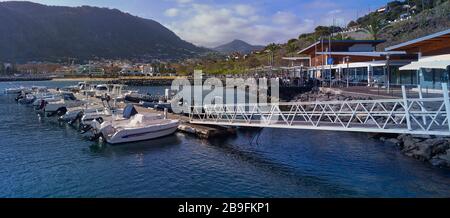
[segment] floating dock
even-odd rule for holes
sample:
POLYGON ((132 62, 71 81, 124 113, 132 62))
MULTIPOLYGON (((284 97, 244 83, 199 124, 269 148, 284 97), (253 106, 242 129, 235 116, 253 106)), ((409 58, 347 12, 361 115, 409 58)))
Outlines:
MULTIPOLYGON (((180 121, 180 124, 178 128, 178 131, 196 136, 203 139, 208 139, 214 137, 224 137, 236 134, 236 128, 232 127, 213 126, 193 124, 189 123, 189 117, 182 115, 171 113, 167 113, 167 118, 172 119, 176 119, 180 121)), ((140 113, 165 113, 162 111, 158 111, 154 109, 146 108, 136 105, 136 110, 140 113)))

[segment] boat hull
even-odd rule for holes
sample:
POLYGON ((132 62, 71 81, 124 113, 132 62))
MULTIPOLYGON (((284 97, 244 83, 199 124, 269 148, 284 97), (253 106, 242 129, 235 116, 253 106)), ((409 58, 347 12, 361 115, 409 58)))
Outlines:
POLYGON ((173 134, 178 129, 179 122, 173 122, 173 123, 161 126, 154 126, 146 128, 140 129, 126 129, 119 131, 111 137, 105 137, 106 142, 110 144, 118 144, 150 140, 167 136, 173 134))

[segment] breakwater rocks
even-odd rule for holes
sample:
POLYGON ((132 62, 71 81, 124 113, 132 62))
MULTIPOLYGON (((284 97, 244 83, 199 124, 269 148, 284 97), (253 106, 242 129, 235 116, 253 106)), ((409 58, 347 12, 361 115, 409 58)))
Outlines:
POLYGON ((116 84, 121 84, 131 86, 171 86, 172 84, 173 79, 122 79, 118 80, 115 80, 111 81, 111 83, 116 84))
MULTIPOLYGON (((281 87, 279 88, 279 92, 280 98, 284 100, 289 101, 293 99, 300 93, 310 92, 312 89, 312 87, 310 86, 301 86, 297 87, 295 86, 289 87, 291 86, 284 86, 286 87, 281 87)), ((271 94, 269 91, 269 95, 271 94)))
MULTIPOLYGON (((382 141, 387 144, 395 145, 400 151, 403 154, 421 161, 430 163, 434 166, 450 168, 450 138, 446 137, 440 137, 425 135, 392 134, 383 134, 376 133, 372 134, 368 134, 370 138, 382 141)), ((319 89, 315 88, 312 91, 297 95, 293 101, 311 102, 318 101, 334 101, 338 100, 340 101, 363 100, 372 100, 371 96, 352 96, 341 93, 339 90, 325 89, 319 89)), ((382 123, 386 122, 386 118, 382 117, 375 118, 377 123, 382 123)), ((349 120, 344 117, 339 119, 343 122, 348 122, 349 120)), ((393 120, 388 120, 388 124, 395 124, 393 120)), ((403 110, 401 107, 394 110, 403 110)), ((375 124, 373 120, 368 120, 368 122, 372 122, 375 124)), ((323 121, 328 120, 324 116, 323 121)), ((399 119, 400 122, 401 117, 395 117, 399 119)), ((334 109, 339 110, 339 107, 334 109)))
POLYGON ((427 162, 435 166, 444 167, 450 168, 450 138, 442 137, 436 137, 425 135, 411 135, 403 134, 395 136, 396 135, 391 135, 377 134, 370 137, 377 138, 386 143, 391 144, 397 146, 404 155, 417 159, 421 161, 427 162))
POLYGON ((320 88, 320 89, 316 87, 309 89, 312 90, 295 96, 292 101, 312 102, 317 101, 334 101, 338 100, 341 101, 362 100, 374 100, 370 97, 364 96, 354 96, 346 95, 339 91, 340 90, 336 90, 325 88, 320 88))
POLYGON ((6 82, 23 81, 48 81, 53 79, 49 77, 0 77, 0 82, 6 82))

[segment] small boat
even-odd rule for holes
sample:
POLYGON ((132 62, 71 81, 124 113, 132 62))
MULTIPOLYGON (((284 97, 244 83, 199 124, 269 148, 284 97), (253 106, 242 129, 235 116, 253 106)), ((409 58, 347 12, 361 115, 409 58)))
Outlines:
POLYGON ((35 95, 36 98, 34 102, 32 103, 34 107, 38 110, 44 109, 44 105, 50 102, 54 102, 59 101, 63 98, 62 97, 60 94, 47 93, 43 93, 41 94, 35 95))
POLYGON ((177 129, 179 125, 179 121, 170 119, 163 118, 160 114, 153 114, 149 113, 145 114, 139 114, 133 105, 129 105, 124 109, 123 116, 120 118, 113 119, 110 121, 105 121, 101 124, 94 120, 92 124, 95 136, 102 137, 108 144, 117 144, 148 140, 162 137, 173 134, 177 129))
POLYGON ((142 107, 149 108, 157 110, 161 110, 168 109, 169 113, 172 109, 172 107, 170 102, 158 101, 160 102, 146 102, 142 101, 139 103, 142 107))
POLYGON ((35 94, 40 93, 44 93, 48 92, 48 88, 45 86, 32 86, 31 91, 35 94))
POLYGON ((123 113, 123 110, 119 109, 117 110, 113 109, 113 110, 110 109, 105 107, 105 108, 99 110, 89 111, 85 111, 81 119, 82 124, 86 126, 90 126, 94 120, 96 120, 100 122, 102 122, 106 120, 116 114, 123 113))
POLYGON ((4 91, 5 94, 19 94, 23 92, 27 93, 31 92, 31 89, 23 87, 17 87, 13 88, 6 88, 4 91))
POLYGON ((78 118, 80 118, 80 120, 82 116, 87 113, 92 113, 104 110, 102 105, 83 105, 81 106, 68 108, 65 114, 59 117, 59 121, 73 122, 78 118))
POLYGON ((36 100, 36 96, 32 94, 26 94, 24 97, 22 96, 21 95, 16 98, 19 104, 28 105, 29 105, 33 104, 36 100))
POLYGON ((69 92, 65 92, 61 93, 62 97, 62 100, 52 101, 50 102, 46 101, 43 109, 48 116, 56 115, 61 116, 65 114, 68 110, 70 108, 75 107, 79 107, 86 103, 85 101, 79 100, 75 97, 73 93, 69 92))

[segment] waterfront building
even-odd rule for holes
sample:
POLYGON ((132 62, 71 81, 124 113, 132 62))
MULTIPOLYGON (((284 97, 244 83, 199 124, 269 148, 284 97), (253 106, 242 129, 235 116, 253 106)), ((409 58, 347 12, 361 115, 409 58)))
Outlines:
POLYGON ((386 48, 386 52, 403 51, 408 54, 417 56, 418 60, 411 63, 400 68, 402 74, 409 72, 413 72, 417 75, 418 83, 423 87, 434 89, 440 89, 442 83, 450 84, 450 68, 449 70, 450 62, 450 29, 422 37, 386 48))
POLYGON ((142 75, 150 76, 154 76, 155 71, 153 66, 150 64, 142 64, 144 65, 140 65, 139 68, 142 75))
POLYGON ((86 65, 80 65, 77 70, 77 74, 82 75, 94 75, 101 76, 105 74, 105 73, 104 69, 100 66, 98 66, 95 64, 90 63, 86 65))
POLYGON ((288 64, 283 67, 281 67, 281 70, 287 74, 290 78, 302 78, 306 76, 307 70, 307 69, 310 65, 310 57, 283 57, 282 60, 290 62, 288 64))
POLYGON ((417 83, 417 79, 412 72, 410 75, 403 73, 399 74, 399 68, 415 60, 417 56, 408 54, 403 51, 393 51, 377 52, 376 46, 386 41, 383 40, 333 40, 323 39, 316 42, 302 50, 297 54, 308 56, 310 60, 308 72, 308 76, 321 81, 326 84, 333 84, 344 83, 348 85, 363 85, 388 86, 394 84, 408 83, 412 84, 417 83))

